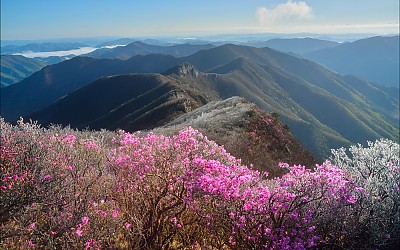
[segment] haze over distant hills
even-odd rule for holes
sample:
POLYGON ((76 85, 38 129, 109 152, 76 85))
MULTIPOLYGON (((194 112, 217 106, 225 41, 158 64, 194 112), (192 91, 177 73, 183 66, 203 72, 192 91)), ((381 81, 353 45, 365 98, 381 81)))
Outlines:
POLYGON ((332 41, 316 39, 306 37, 308 38, 279 38, 271 39, 267 41, 250 42, 246 43, 246 45, 258 47, 269 47, 273 49, 285 52, 290 52, 294 53, 301 54, 318 50, 338 46, 340 43, 332 41))
POLYGON ((185 44, 181 44, 166 46, 152 45, 137 41, 135 41, 125 46, 121 46, 113 48, 102 48, 92 52, 86 55, 98 58, 106 58, 127 59, 131 57, 136 55, 159 54, 164 54, 171 55, 176 57, 180 57, 187 56, 193 54, 198 51, 211 48, 216 46, 209 44, 199 45, 185 44))
POLYGON ((9 120, 15 120, 21 115, 29 117, 30 112, 38 112, 33 117, 44 123, 57 122, 79 126, 108 127, 113 128, 126 125, 128 129, 137 129, 139 124, 148 120, 147 127, 151 124, 159 124, 152 118, 140 120, 148 115, 148 111, 156 109, 157 117, 163 117, 163 107, 169 107, 170 99, 159 94, 177 92, 170 86, 185 86, 178 96, 183 96, 183 103, 193 103, 175 114, 179 115, 191 111, 188 107, 198 107, 210 101, 240 96, 256 104, 263 110, 280 114, 282 120, 290 126, 292 131, 308 149, 320 156, 328 154, 330 149, 356 142, 362 143, 382 137, 398 140, 398 130, 399 108, 398 99, 383 88, 361 79, 340 76, 315 63, 267 48, 257 48, 229 44, 197 52, 190 56, 178 58, 167 55, 141 55, 125 60, 79 57, 45 68, 19 83, 2 90, 2 116, 9 120), (162 83, 159 87, 153 87, 144 93, 141 100, 134 89, 142 85, 156 86, 155 82, 162 83), (107 77, 96 81, 99 77, 132 73, 163 73, 163 75, 134 75, 107 77), (120 100, 112 97, 113 91, 127 97, 120 100), (174 70, 174 66, 189 61, 194 67, 187 65, 174 70), (137 111, 137 107, 153 107, 148 110, 137 111), (187 74, 179 73, 183 69, 192 69, 183 71, 193 73, 187 74), (137 97, 145 104, 137 105, 137 97), (156 92, 162 86, 166 92, 156 92), (149 93, 158 93, 157 99, 149 93), (116 85, 121 88, 111 91, 116 85), (128 126, 133 120, 136 125, 128 126), (118 114, 118 118, 109 119, 118 114), (88 101, 97 99, 101 101, 88 101))
POLYGON ((10 45, 2 46, 1 49, 1 53, 2 55, 7 54, 11 54, 27 52, 49 52, 60 51, 73 50, 78 49, 84 47, 88 47, 88 45, 80 43, 57 43, 51 42, 53 43, 31 43, 24 45, 10 45))
POLYGON ((373 37, 359 40, 349 43, 344 43, 332 48, 327 48, 316 51, 305 53, 304 57, 317 62, 341 74, 352 74, 377 83, 383 85, 399 87, 399 45, 400 43, 398 34, 397 36, 387 37, 373 37))
MULTIPOLYGON (((140 39, 136 38, 119 38, 121 39, 112 40, 103 42, 95 46, 98 48, 108 47, 119 46, 125 46, 131 43, 136 42, 141 42, 146 44, 153 45, 166 46, 173 45, 177 44, 177 43, 160 40, 157 39, 145 38, 140 39)), ((208 42, 204 42, 206 43, 201 43, 202 45, 205 44, 210 43, 208 42)))
POLYGON ((99 48, 110 46, 124 46, 136 41, 138 40, 134 38, 120 38, 115 40, 107 41, 97 44, 96 47, 99 48))

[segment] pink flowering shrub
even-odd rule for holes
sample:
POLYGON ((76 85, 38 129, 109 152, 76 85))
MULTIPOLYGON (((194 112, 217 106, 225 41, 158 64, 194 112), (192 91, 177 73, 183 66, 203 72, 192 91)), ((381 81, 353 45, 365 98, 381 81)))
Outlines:
POLYGON ((141 137, 140 133, 132 134, 121 132, 120 147, 113 152, 112 166, 117 178, 116 191, 113 196, 125 220, 130 226, 126 240, 129 248, 160 248, 183 247, 196 245, 211 246, 219 249, 224 247, 237 248, 302 248, 333 244, 345 244, 342 239, 351 234, 352 226, 345 226, 341 223, 331 223, 329 219, 333 213, 341 213, 341 219, 349 220, 351 213, 347 211, 347 207, 356 206, 355 185, 348 180, 348 176, 339 169, 327 163, 313 172, 300 166, 290 167, 283 165, 290 172, 281 178, 268 180, 265 175, 241 165, 239 161, 227 153, 223 148, 208 140, 195 130, 189 128, 172 137, 157 136, 151 133, 141 137))
MULTIPOLYGON (((296 249, 352 247, 360 236, 368 216, 362 206, 371 196, 364 183, 352 172, 327 162, 311 170, 301 166, 289 166, 283 163, 279 165, 287 174, 271 179, 267 174, 250 169, 219 146, 191 127, 172 137, 152 134, 118 132, 82 132, 56 127, 44 129, 35 124, 20 122, 14 127, 0 119, 2 129, 0 155, 0 210, 0 248, 26 248, 39 249, 46 248, 69 249, 175 249, 179 248, 248 249, 296 249)), ((398 195, 398 191, 390 189, 393 195, 398 195)))
POLYGON ((345 243, 338 238, 346 237, 351 234, 349 226, 347 233, 343 230, 337 231, 338 227, 347 227, 340 223, 331 222, 332 214, 339 213, 340 219, 349 220, 350 213, 346 211, 349 206, 356 206, 357 200, 353 195, 354 186, 346 180, 346 175, 334 166, 327 164, 320 166, 313 172, 301 166, 288 167, 285 163, 281 166, 288 169, 289 173, 280 178, 269 180, 264 178, 256 172, 246 169, 218 166, 222 169, 215 173, 216 166, 210 167, 210 163, 204 162, 199 163, 210 173, 203 174, 195 179, 196 197, 199 205, 197 209, 203 213, 209 231, 216 234, 221 231, 220 225, 225 225, 225 244, 233 248, 244 249, 262 248, 271 249, 301 249, 315 247, 321 245, 328 246, 345 243), (226 183, 231 186, 226 187, 226 183))
POLYGON ((203 238, 198 229, 199 218, 193 209, 196 205, 190 201, 191 192, 190 187, 196 174, 198 167, 196 163, 198 159, 214 159, 229 165, 241 163, 230 155, 221 147, 203 137, 200 133, 192 129, 180 132, 177 136, 172 137, 157 136, 151 133, 140 138, 140 133, 133 134, 121 132, 120 147, 113 152, 111 168, 116 175, 116 184, 113 198, 117 203, 123 217, 130 226, 126 236, 129 248, 163 248, 185 246, 196 243, 196 238, 201 242, 203 238))

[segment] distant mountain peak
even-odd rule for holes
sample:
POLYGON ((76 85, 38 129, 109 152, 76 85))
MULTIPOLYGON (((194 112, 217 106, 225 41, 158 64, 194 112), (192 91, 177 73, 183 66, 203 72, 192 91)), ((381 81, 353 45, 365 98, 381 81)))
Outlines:
POLYGON ((197 68, 190 63, 186 62, 177 65, 164 73, 164 75, 170 75, 175 74, 181 77, 191 76, 192 77, 198 77, 201 73, 197 68))
POLYGON ((149 45, 140 41, 135 41, 130 43, 126 46, 146 46, 149 45))

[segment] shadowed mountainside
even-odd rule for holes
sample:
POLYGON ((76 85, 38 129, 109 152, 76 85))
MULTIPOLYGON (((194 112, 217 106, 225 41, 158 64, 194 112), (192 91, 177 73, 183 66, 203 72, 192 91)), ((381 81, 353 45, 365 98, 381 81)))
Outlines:
POLYGON ((162 72, 172 67, 178 63, 177 59, 171 56, 163 55, 150 55, 146 56, 137 56, 125 61, 114 59, 98 59, 87 57, 76 57, 58 64, 48 66, 24 80, 5 89, 1 93, 1 114, 5 119, 10 121, 15 120, 30 113, 41 110, 58 99, 80 88, 101 77, 120 74, 162 72))
POLYGON ((92 129, 106 128, 112 130, 119 128, 130 131, 154 128, 172 120, 180 115, 203 105, 212 100, 218 100, 218 95, 210 87, 205 76, 199 72, 195 75, 186 75, 189 66, 185 64, 170 70, 171 75, 151 74, 136 74, 120 75, 103 77, 80 89, 62 98, 50 106, 36 113, 32 113, 29 117, 45 125, 52 123, 67 125, 80 129, 88 127, 92 129))
POLYGON ((11 85, 20 81, 46 66, 46 63, 42 62, 42 61, 18 55, 1 55, 0 59, 1 61, 1 88, 11 85))

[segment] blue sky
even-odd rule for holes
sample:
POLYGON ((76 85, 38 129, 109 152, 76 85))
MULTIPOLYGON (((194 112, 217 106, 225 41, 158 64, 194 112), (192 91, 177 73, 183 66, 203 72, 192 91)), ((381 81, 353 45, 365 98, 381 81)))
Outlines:
POLYGON ((393 0, 288 0, 179 0, 151 0, 145 1, 125 0, 1 0, 1 40, 38 39, 44 39, 74 37, 111 36, 136 37, 140 36, 179 35, 183 36, 212 34, 273 32, 278 33, 291 33, 306 32, 326 34, 353 33, 369 33, 388 34, 399 33, 399 0, 393 0))

